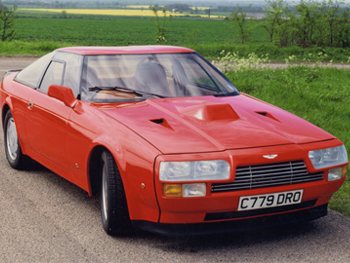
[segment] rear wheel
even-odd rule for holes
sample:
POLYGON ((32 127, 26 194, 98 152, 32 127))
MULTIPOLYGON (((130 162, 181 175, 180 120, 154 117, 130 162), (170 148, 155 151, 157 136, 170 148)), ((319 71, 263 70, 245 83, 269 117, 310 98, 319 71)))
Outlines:
POLYGON ((11 167, 12 167, 16 169, 20 169, 24 168, 25 164, 25 155, 23 155, 19 142, 17 132, 16 125, 11 112, 10 109, 6 114, 4 122, 4 141, 5 147, 6 157, 11 167))
POLYGON ((101 189, 101 211, 102 221, 103 227, 106 232, 111 235, 117 235, 126 234, 130 228, 130 222, 125 193, 121 177, 119 171, 112 155, 107 151, 102 152, 101 160, 102 164, 101 167, 102 180, 101 189))

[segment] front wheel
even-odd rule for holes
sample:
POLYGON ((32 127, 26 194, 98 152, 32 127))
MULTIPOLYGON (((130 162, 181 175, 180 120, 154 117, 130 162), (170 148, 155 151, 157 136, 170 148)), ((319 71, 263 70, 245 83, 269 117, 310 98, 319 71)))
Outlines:
POLYGON ((127 204, 123 185, 119 170, 118 169, 113 157, 107 150, 102 153, 101 160, 102 164, 101 167, 102 180, 101 189, 101 211, 102 221, 103 227, 106 232, 111 235, 117 235, 126 234, 130 227, 130 222, 127 204))
POLYGON ((15 122, 13 117, 11 111, 7 111, 4 122, 4 141, 5 147, 6 157, 11 167, 17 169, 22 169, 25 165, 25 156, 23 154, 19 143, 17 131, 15 122))

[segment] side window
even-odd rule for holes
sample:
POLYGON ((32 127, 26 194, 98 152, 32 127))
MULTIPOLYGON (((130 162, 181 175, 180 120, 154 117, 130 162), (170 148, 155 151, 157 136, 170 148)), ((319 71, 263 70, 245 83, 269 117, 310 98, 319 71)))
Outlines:
POLYGON ((18 81, 22 83, 30 86, 34 88, 35 88, 39 85, 39 81, 43 72, 55 53, 56 52, 52 52, 42 57, 28 66, 17 74, 16 79, 18 81))
POLYGON ((62 85, 63 74, 64 68, 64 63, 55 61, 52 61, 49 66, 43 78, 43 79, 39 88, 39 90, 47 94, 48 88, 51 84, 62 85))
POLYGON ((80 81, 83 57, 80 55, 70 53, 62 52, 57 52, 54 57, 54 59, 60 60, 66 62, 65 65, 65 69, 63 81, 63 86, 65 86, 71 88, 75 97, 77 97, 79 93, 80 81))

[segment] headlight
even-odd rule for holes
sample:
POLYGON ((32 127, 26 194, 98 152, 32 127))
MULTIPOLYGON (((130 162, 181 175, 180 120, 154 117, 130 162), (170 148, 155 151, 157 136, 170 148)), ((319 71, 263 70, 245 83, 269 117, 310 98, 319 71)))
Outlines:
POLYGON ((345 148, 343 144, 342 146, 335 147, 323 149, 319 150, 309 151, 308 155, 315 169, 320 169, 347 163, 348 161, 347 153, 345 148))
POLYGON ((230 167, 229 163, 223 160, 210 160, 206 161, 200 161, 178 162, 161 162, 159 176, 160 180, 165 181, 193 181, 216 180, 224 180, 230 178, 230 167))
POLYGON ((163 195, 166 197, 202 197, 206 196, 206 183, 191 183, 189 184, 163 184, 163 195))

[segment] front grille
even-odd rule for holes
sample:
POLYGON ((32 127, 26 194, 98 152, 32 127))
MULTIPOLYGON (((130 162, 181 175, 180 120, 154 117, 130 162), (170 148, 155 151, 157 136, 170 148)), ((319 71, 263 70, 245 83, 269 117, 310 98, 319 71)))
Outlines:
POLYGON ((272 164, 238 167, 236 169, 235 181, 231 183, 225 183, 213 184, 211 190, 213 192, 220 192, 244 190, 262 188, 277 186, 290 185, 321 180, 325 177, 323 172, 312 174, 308 173, 305 163, 302 161, 294 161, 290 162, 272 164))

